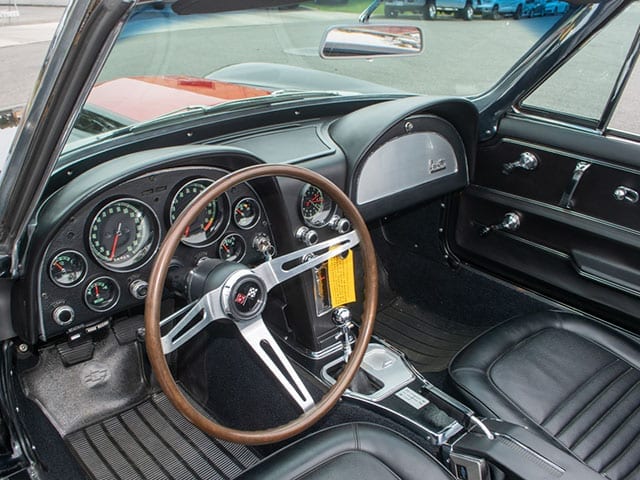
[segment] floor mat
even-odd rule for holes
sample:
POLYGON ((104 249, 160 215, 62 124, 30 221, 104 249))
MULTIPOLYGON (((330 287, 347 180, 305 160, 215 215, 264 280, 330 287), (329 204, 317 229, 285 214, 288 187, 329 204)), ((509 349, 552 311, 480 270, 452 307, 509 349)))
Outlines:
POLYGON ((414 366, 421 372, 437 372, 446 369, 451 358, 467 343, 485 330, 487 326, 469 325, 449 320, 427 311, 400 298, 396 299, 378 313, 376 321, 375 333, 405 353, 414 366))
POLYGON ((154 394, 147 401, 108 419, 68 435, 65 439, 80 461, 95 480, 140 479, 232 479, 259 461, 258 457, 245 446, 211 438, 194 426, 175 409, 164 394, 154 394))

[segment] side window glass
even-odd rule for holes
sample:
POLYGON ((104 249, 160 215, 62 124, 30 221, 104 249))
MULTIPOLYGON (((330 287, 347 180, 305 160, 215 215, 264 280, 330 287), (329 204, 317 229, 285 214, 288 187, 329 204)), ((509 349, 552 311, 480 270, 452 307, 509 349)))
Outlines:
POLYGON ((621 133, 626 136, 631 136, 640 140, 640 59, 637 59, 634 69, 627 81, 627 83, 609 123, 609 130, 621 133))
POLYGON ((640 22, 640 2, 634 2, 623 12, 594 37, 580 50, 525 99, 521 104, 524 110, 539 110, 565 117, 568 116, 590 122, 597 121, 601 118, 628 53, 640 22))

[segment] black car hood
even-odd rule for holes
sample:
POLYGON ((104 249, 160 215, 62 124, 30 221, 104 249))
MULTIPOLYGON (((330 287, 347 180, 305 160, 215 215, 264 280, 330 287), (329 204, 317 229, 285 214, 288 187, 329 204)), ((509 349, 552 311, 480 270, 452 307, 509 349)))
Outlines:
POLYGON ((370 82, 336 74, 310 69, 280 64, 260 63, 245 63, 229 66, 209 74, 204 78, 255 87, 265 88, 271 90, 330 90, 371 94, 408 94, 406 92, 370 82))

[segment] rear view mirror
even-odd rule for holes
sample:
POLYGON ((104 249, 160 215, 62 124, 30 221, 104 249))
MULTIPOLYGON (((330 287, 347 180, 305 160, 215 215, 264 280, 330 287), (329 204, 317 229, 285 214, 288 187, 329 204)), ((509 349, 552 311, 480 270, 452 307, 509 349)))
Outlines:
POLYGON ((423 51, 423 36, 419 27, 400 25, 379 25, 363 24, 361 25, 337 26, 329 28, 324 34, 320 48, 320 57, 325 58, 343 58, 418 55, 423 51))

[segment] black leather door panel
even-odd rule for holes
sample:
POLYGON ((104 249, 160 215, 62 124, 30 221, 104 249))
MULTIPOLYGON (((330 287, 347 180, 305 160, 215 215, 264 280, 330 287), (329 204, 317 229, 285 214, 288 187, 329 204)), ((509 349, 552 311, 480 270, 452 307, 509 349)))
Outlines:
POLYGON ((509 118, 506 137, 501 126, 498 137, 491 144, 481 145, 472 168, 471 186, 454 200, 448 238, 452 253, 460 258, 582 310, 640 331, 640 201, 636 201, 636 192, 640 192, 640 169, 635 167, 640 156, 640 145, 626 141, 623 149, 616 148, 622 143, 594 133, 572 131, 564 137, 565 145, 561 145, 566 127, 547 126, 531 129, 531 120, 509 118), (505 164, 516 162, 524 152, 537 156, 538 164, 536 169, 504 168, 505 164), (487 235, 486 227, 499 224, 508 212, 516 214, 520 221, 517 230, 492 229, 487 235), (552 141, 548 144, 543 143, 542 130, 552 141), (602 148, 608 143, 610 150, 602 148))

